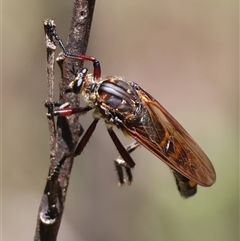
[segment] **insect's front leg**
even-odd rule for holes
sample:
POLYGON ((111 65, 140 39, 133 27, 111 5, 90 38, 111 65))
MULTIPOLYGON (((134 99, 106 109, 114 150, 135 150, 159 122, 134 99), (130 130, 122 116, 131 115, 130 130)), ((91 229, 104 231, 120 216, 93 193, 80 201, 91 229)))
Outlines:
POLYGON ((91 61, 93 64, 94 72, 93 70, 93 75, 95 79, 100 79, 101 77, 101 68, 100 63, 95 57, 83 55, 84 54, 73 54, 68 52, 65 45, 60 37, 57 33, 55 27, 56 27, 52 20, 46 20, 44 24, 45 26, 50 39, 53 39, 53 36, 57 42, 63 51, 63 52, 66 57, 75 59, 87 61, 91 61))

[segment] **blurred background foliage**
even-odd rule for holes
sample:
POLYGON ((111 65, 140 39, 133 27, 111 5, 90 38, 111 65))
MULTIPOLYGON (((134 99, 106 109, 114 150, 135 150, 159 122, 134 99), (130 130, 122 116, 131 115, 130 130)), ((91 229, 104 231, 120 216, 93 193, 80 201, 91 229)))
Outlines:
MULTIPOLYGON (((187 200, 180 197, 169 168, 142 147, 132 155, 137 164, 134 170, 134 183, 130 186, 117 187, 117 178, 112 161, 118 154, 105 129, 105 125, 100 124, 81 157, 76 158, 71 177, 63 219, 57 240, 113 240, 118 241, 123 240, 212 241, 239 240, 239 189, 238 126, 239 122, 238 89, 238 1, 231 0, 227 1, 214 0, 210 1, 191 0, 181 1, 173 0, 151 1, 103 0, 96 3, 89 45, 87 53, 94 56, 101 61, 104 76, 109 75, 125 76, 129 80, 137 82, 160 102, 189 132, 205 151, 215 166, 217 174, 217 182, 210 188, 199 187, 197 195, 187 200)), ((46 98, 45 46, 42 22, 48 17, 54 18, 57 28, 65 43, 70 25, 73 1, 54 0, 50 1, 6 1, 2 2, 2 171, 2 240, 31 240, 34 234, 38 209, 46 180, 49 164, 48 128, 45 113, 44 102, 46 98)), ((80 118, 85 130, 92 119, 91 113, 80 118)), ((56 90, 60 72, 56 65, 56 90)), ((131 140, 125 140, 119 132, 121 138, 126 145, 131 140)), ((91 64, 85 64, 92 70, 91 64)))

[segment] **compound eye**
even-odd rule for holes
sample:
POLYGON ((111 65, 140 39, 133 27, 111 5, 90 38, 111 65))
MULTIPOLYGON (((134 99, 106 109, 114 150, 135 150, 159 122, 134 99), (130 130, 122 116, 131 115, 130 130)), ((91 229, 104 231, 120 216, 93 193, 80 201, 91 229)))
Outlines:
POLYGON ((78 94, 80 93, 82 85, 85 80, 87 73, 88 70, 85 68, 83 68, 78 74, 74 81, 73 88, 72 86, 73 93, 78 94))
POLYGON ((77 77, 76 78, 74 82, 73 89, 72 89, 74 94, 79 94, 81 89, 82 83, 83 82, 82 78, 79 78, 79 76, 77 77))

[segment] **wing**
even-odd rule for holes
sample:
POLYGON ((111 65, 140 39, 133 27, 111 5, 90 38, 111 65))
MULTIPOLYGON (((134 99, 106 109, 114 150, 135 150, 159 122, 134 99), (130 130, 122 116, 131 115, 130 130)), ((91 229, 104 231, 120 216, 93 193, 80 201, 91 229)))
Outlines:
POLYGON ((210 186, 215 182, 216 178, 214 167, 207 156, 200 147, 180 124, 162 106, 150 95, 139 87, 136 91, 139 97, 142 101, 142 107, 139 113, 135 117, 125 121, 123 124, 123 129, 131 136, 155 155, 166 163, 171 168, 185 177, 203 186, 210 186))

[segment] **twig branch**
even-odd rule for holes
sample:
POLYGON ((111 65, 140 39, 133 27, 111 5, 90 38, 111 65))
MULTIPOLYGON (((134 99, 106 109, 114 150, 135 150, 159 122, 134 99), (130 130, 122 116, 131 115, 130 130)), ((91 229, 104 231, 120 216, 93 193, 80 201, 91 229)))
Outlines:
MULTIPOLYGON (((73 163, 73 158, 67 158, 61 168, 57 178, 47 179, 47 181, 42 199, 40 204, 37 221, 37 225, 34 240, 37 241, 54 241, 56 240, 62 217, 71 170, 73 163)), ((49 173, 51 173, 64 156, 64 154, 72 152, 76 145, 80 135, 82 134, 83 130, 78 120, 78 116, 72 116, 70 117, 59 117, 57 120, 57 126, 55 127, 54 119, 51 116, 48 120, 50 135, 50 166, 49 173)), ((80 53, 85 54, 88 42, 93 14, 95 0, 75 0, 74 3, 73 13, 70 31, 67 43, 67 50, 72 53, 80 53)), ((71 71, 74 64, 79 69, 82 65, 82 61, 77 61, 72 59, 64 58, 60 56, 57 60, 62 72, 62 78, 59 86, 60 88, 60 102, 63 103, 68 102, 73 106, 79 106, 79 98, 75 95, 65 95, 63 94, 69 83, 74 77, 71 71)), ((47 101, 53 101, 54 65, 54 55, 55 47, 48 38, 46 39, 47 51, 47 76, 48 88, 47 101)))
MULTIPOLYGON (((55 61, 55 54, 56 46, 53 42, 49 37, 47 33, 46 26, 44 25, 46 43, 47 59, 47 65, 46 69, 47 73, 47 102, 51 102, 50 103, 54 101, 54 77, 55 71, 54 73, 55 61)), ((49 143, 50 147, 50 162, 54 164, 55 156, 55 152, 56 134, 56 130, 54 118, 53 116, 48 116, 48 122, 50 137, 49 143)))

